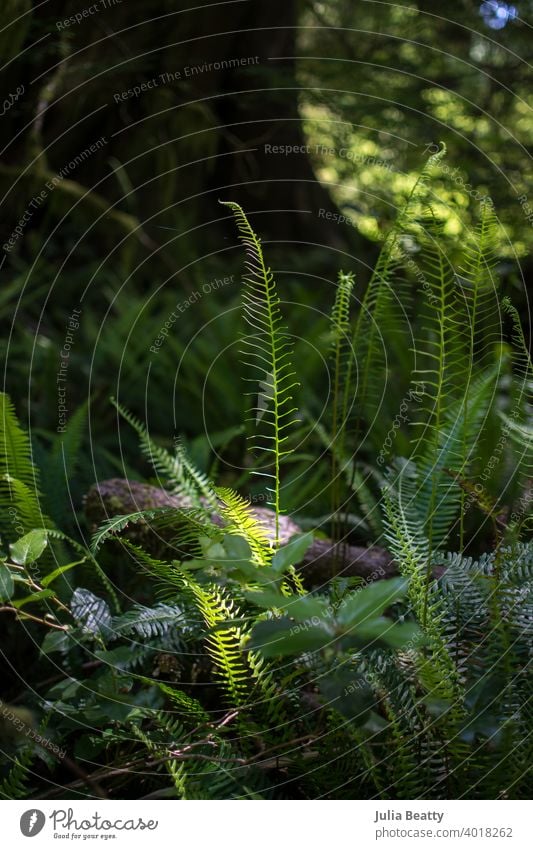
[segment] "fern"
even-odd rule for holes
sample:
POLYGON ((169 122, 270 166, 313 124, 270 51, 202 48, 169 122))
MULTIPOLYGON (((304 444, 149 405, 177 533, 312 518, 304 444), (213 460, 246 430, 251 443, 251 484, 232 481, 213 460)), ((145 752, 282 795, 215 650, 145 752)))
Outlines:
POLYGON ((232 211, 237 225, 239 236, 246 250, 247 256, 242 299, 245 320, 252 330, 251 334, 243 337, 242 342, 246 363, 259 374, 262 390, 257 405, 252 406, 251 411, 256 423, 258 434, 266 444, 251 446, 265 452, 273 459, 274 473, 262 473, 273 481, 269 490, 272 496, 271 503, 275 511, 275 546, 279 545, 279 519, 281 511, 281 463, 292 451, 285 446, 290 434, 290 429, 296 422, 291 392, 298 384, 290 360, 292 346, 288 332, 282 322, 279 299, 271 270, 265 264, 260 240, 253 230, 242 208, 234 202, 221 202, 232 211))
POLYGON ((243 660, 241 645, 243 634, 238 626, 230 625, 223 627, 226 621, 238 618, 239 611, 235 603, 218 587, 204 587, 188 575, 183 577, 184 585, 194 598, 207 627, 206 644, 207 650, 214 663, 216 672, 229 699, 231 707, 243 707, 247 704, 249 671, 243 660))
MULTIPOLYGON (((482 356, 478 356, 481 365, 490 354, 491 346, 498 342, 497 325, 495 321, 496 311, 495 285, 492 279, 492 272, 496 263, 497 221, 492 201, 488 200, 481 205, 481 216, 473 238, 467 242, 463 252, 463 290, 466 303, 466 311, 464 327, 468 342, 465 359, 469 364, 469 372, 463 400, 462 455, 466 459, 470 447, 468 437, 470 427, 471 409, 469 390, 480 335, 483 331, 482 356)), ((465 493, 462 489, 460 497, 460 547, 464 545, 464 519, 465 493)))
POLYGON ((33 491, 38 492, 38 476, 32 460, 31 447, 30 441, 28 436, 19 424, 13 404, 8 396, 3 391, 0 395, 0 470, 2 477, 7 475, 20 481, 33 491))
MULTIPOLYGON (((385 365, 382 339, 395 333, 403 319, 402 310, 398 313, 400 302, 399 292, 392 289, 392 280, 406 258, 402 246, 402 238, 416 220, 420 205, 426 196, 428 183, 435 168, 446 153, 444 144, 441 150, 429 157, 410 193, 385 239, 363 298, 353 337, 353 345, 359 363, 360 375, 357 394, 358 421, 363 414, 371 423, 376 411, 376 404, 383 392, 380 378, 384 376, 385 365)), ((409 296, 405 288, 403 302, 409 296)))
POLYGON ((32 746, 26 746, 15 758, 7 776, 0 783, 0 798, 7 800, 28 798, 28 789, 27 785, 30 779, 30 766, 35 756, 34 750, 32 746))
POLYGON ((116 610, 120 611, 120 605, 116 594, 112 584, 92 552, 83 545, 58 529, 52 527, 45 529, 47 537, 65 542, 90 562, 99 580, 111 599, 116 610))
POLYGON ((453 698, 456 693, 456 677, 454 665, 448 653, 445 640, 439 624, 441 614, 440 603, 428 569, 434 564, 430 555, 430 542, 425 534, 424 523, 417 513, 413 493, 417 487, 416 469, 412 463, 398 464, 399 472, 396 477, 395 490, 390 483, 383 493, 385 516, 385 536, 391 552, 399 564, 402 574, 409 578, 409 596, 414 610, 424 629, 431 651, 431 663, 423 662, 424 670, 430 671, 430 664, 437 669, 437 688, 442 698, 453 698))
POLYGON ((533 428, 531 424, 531 414, 533 402, 533 365, 518 313, 507 297, 502 303, 502 307, 512 320, 512 337, 514 345, 513 356, 516 389, 511 414, 499 413, 504 425, 504 433, 510 438, 513 449, 515 466, 514 475, 518 482, 521 496, 519 504, 512 516, 511 525, 519 533, 524 524, 531 531, 529 520, 532 508, 531 483, 533 476, 533 428))
POLYGON ((248 502, 230 488, 224 487, 219 487, 215 490, 222 506, 220 512, 228 524, 226 530, 230 533, 244 537, 248 543, 252 552, 253 559, 260 565, 268 565, 272 555, 270 543, 266 530, 261 523, 254 515, 248 502))
MULTIPOLYGON (((130 730, 134 737, 140 740, 151 754, 156 756, 169 755, 168 749, 171 745, 171 735, 179 735, 179 738, 182 742, 188 738, 182 726, 175 723, 172 726, 169 721, 157 715, 154 718, 164 730, 167 740, 169 741, 166 749, 155 743, 150 735, 145 733, 143 729, 133 724, 130 726, 130 730)), ((171 778, 175 788, 178 798, 183 799, 187 799, 187 772, 185 762, 174 760, 170 757, 167 757, 164 762, 164 766, 171 778)))
POLYGON ((150 509, 132 512, 132 513, 114 516, 103 523, 93 535, 91 542, 91 550, 94 555, 107 539, 114 537, 131 524, 144 523, 148 519, 154 519, 171 515, 174 518, 179 511, 171 507, 162 507, 150 509))
POLYGON ((331 511, 333 519, 333 539, 337 540, 339 536, 338 515, 341 504, 341 481, 346 463, 345 454, 346 436, 350 401, 353 389, 352 382, 353 358, 349 335, 350 331, 350 302, 354 281, 353 275, 340 272, 331 317, 331 354, 333 366, 331 441, 331 511), (339 460, 341 465, 338 469, 339 460))

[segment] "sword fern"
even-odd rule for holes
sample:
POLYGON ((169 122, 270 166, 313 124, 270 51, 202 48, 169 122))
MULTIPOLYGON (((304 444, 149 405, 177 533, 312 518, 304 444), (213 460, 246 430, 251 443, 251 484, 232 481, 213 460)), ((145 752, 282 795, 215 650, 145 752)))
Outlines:
POLYGON ((268 453, 274 470, 267 472, 256 472, 269 478, 272 484, 267 488, 271 494, 270 504, 275 511, 275 546, 279 545, 279 521, 281 513, 281 463, 293 450, 287 446, 291 427, 297 423, 295 416, 297 409, 293 404, 292 390, 299 386, 291 363, 292 343, 281 314, 280 303, 272 271, 265 263, 260 239, 254 231, 241 207, 235 202, 220 202, 233 213, 239 237, 246 250, 245 272, 242 299, 244 320, 252 332, 242 336, 242 352, 245 364, 256 373, 256 378, 247 379, 254 383, 258 381, 261 389, 256 406, 252 405, 250 412, 257 425, 251 448, 268 453))

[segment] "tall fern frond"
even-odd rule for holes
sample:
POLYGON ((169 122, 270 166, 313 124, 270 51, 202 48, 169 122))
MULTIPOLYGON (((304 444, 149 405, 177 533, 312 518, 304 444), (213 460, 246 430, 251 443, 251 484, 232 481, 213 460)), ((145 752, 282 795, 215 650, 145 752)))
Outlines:
POLYGON ((350 336, 350 306, 352 290, 355 282, 353 274, 340 272, 330 321, 331 329, 331 355, 333 371, 332 390, 331 453, 331 510, 333 525, 332 538, 337 539, 339 535, 338 514, 341 504, 342 482, 345 465, 346 438, 350 400, 353 395, 353 370, 354 360, 350 336))
POLYGON ((273 462, 273 473, 261 473, 271 479, 271 504, 275 511, 275 545, 279 545, 279 520, 281 512, 281 465, 284 458, 292 452, 287 446, 291 427, 298 421, 295 417, 297 409, 293 404, 292 390, 298 386, 291 363, 292 343, 288 332, 282 321, 280 302, 272 271, 266 266, 260 240, 252 228, 242 208, 234 202, 220 202, 233 212, 239 235, 248 256, 245 263, 246 272, 243 277, 244 287, 242 295, 244 318, 252 332, 242 338, 243 352, 246 365, 250 366, 257 374, 261 389, 257 403, 249 410, 255 421, 257 431, 252 448, 267 452, 273 462))
MULTIPOLYGON (((431 551, 437 550, 446 541, 458 512, 460 516, 460 536, 463 532, 464 496, 455 479, 446 480, 445 468, 452 467, 460 476, 465 477, 469 466, 474 459, 483 421, 495 396, 496 383, 501 371, 502 358, 484 369, 478 365, 474 368, 471 358, 472 346, 471 310, 465 311, 464 292, 460 291, 455 274, 442 245, 442 222, 436 219, 430 207, 427 218, 427 236, 423 250, 425 281, 419 333, 414 351, 417 360, 415 380, 421 400, 413 426, 415 432, 413 454, 420 477, 419 503, 422 509, 431 551), (469 363, 470 373, 465 372, 464 361, 469 363)), ((481 299, 479 286, 476 282, 477 299, 481 299)))
POLYGON ((531 515, 533 500, 531 490, 533 475, 533 364, 518 312, 509 299, 505 298, 502 302, 502 308, 511 317, 513 328, 512 333, 513 347, 513 390, 512 407, 508 415, 500 411, 500 416, 503 422, 503 435, 509 437, 513 450, 515 468, 514 477, 518 481, 520 492, 520 503, 513 514, 512 525, 520 528, 531 515))
POLYGON ((385 538, 391 552, 398 563, 401 573, 409 578, 409 597, 413 608, 423 628, 430 643, 434 661, 439 662, 439 671, 443 673, 442 686, 443 694, 449 695, 454 676, 454 666, 448 654, 442 632, 439 626, 440 614, 440 604, 430 572, 428 576, 428 562, 432 566, 430 543, 427 537, 424 520, 417 511, 416 496, 418 481, 415 465, 411 462, 398 461, 396 468, 389 473, 390 482, 383 492, 385 538))
MULTIPOLYGON (((465 459, 468 452, 468 435, 472 410, 469 390, 476 362, 482 367, 492 355, 492 350, 499 340, 501 334, 497 318, 497 288, 493 273, 497 259, 496 246, 498 242, 498 223, 492 201, 488 199, 481 204, 479 221, 471 238, 467 239, 462 253, 461 282, 465 307, 463 332, 467 341, 467 349, 465 359, 468 371, 463 399, 462 454, 465 459)), ((464 512, 466 493, 462 490, 460 496, 460 548, 464 543, 464 512)), ((458 326, 457 331, 462 332, 458 326)))
POLYGON ((408 293, 407 287, 402 298, 397 290, 398 280, 393 291, 392 279, 406 259, 401 240, 416 221, 420 206, 426 197, 430 176, 446 152, 444 144, 441 150, 429 157, 384 241, 362 301, 353 336, 353 344, 360 370, 357 395, 358 412, 366 416, 367 424, 372 421, 376 411, 376 406, 383 392, 383 382, 386 378, 386 359, 383 339, 396 331, 405 319, 404 306, 408 293))

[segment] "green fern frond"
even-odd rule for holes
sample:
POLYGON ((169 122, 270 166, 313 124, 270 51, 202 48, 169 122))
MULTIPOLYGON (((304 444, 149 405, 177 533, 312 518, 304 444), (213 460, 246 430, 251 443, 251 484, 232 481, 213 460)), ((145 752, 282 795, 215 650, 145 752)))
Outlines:
POLYGON ((187 480, 189 481, 199 494, 200 499, 203 498, 204 502, 199 501, 202 506, 208 506, 213 509, 216 505, 216 498, 213 485, 210 479, 195 466, 190 459, 183 440, 180 436, 177 443, 176 454, 183 469, 187 480))
POLYGON ((209 714, 204 709, 198 700, 192 697, 183 691, 171 686, 160 680, 151 678, 141 675, 133 674, 132 677, 149 686, 155 687, 168 698, 172 705, 175 712, 179 715, 194 720, 195 724, 206 723, 210 720, 209 714))
POLYGON ((501 372, 501 363, 497 362, 472 380, 463 397, 451 401, 441 416, 438 430, 431 424, 427 442, 422 446, 417 462, 419 485, 416 500, 428 534, 432 551, 441 548, 446 541, 459 516, 462 525, 464 506, 464 489, 458 486, 456 479, 447 477, 447 470, 452 470, 457 476, 467 478, 469 468, 476 458, 476 451, 482 436, 482 426, 494 401, 497 382, 501 372), (468 404, 468 415, 464 414, 466 400, 468 404))
POLYGON ((201 496, 213 505, 215 501, 211 484, 207 477, 196 468, 188 456, 182 439, 178 440, 173 454, 155 443, 150 436, 146 427, 140 420, 114 399, 110 400, 119 413, 138 434, 142 453, 157 473, 165 477, 172 493, 181 495, 189 499, 194 506, 201 506, 201 496))
POLYGON ((0 481, 0 487, 3 479, 9 490, 9 500, 11 508, 15 511, 12 515, 16 520, 10 524, 19 526, 19 531, 11 526, 5 535, 7 539, 12 540, 22 535, 20 529, 21 525, 26 533, 33 529, 52 524, 51 520, 43 514, 39 499, 35 489, 22 481, 5 474, 0 481))
POLYGON ((352 292, 355 281, 353 274, 340 272, 330 321, 331 329, 331 355, 333 371, 332 389, 331 456, 331 512, 333 519, 333 538, 338 540, 340 533, 337 518, 341 503, 342 493, 341 483, 346 465, 345 454, 350 401, 353 395, 352 375, 354 359, 350 336, 350 309, 352 292), (337 466, 340 458, 341 467, 337 466))
MULTIPOLYGON (((186 763, 168 758, 164 763, 165 768, 171 778, 175 788, 178 798, 183 799, 187 799, 187 774, 186 763)), ((150 754, 155 756, 168 755, 168 750, 171 745, 171 739, 168 737, 169 742, 166 748, 153 742, 151 735, 147 733, 137 725, 131 724, 129 727, 130 732, 139 740, 143 743, 150 754)), ((180 742, 184 742, 188 737, 183 730, 180 734, 180 742)), ((166 733, 169 731, 167 722, 161 721, 166 733)), ((155 721, 159 718, 156 714, 155 721)))
POLYGON ((28 784, 30 780, 30 773, 29 768, 35 756, 34 749, 30 746, 26 746, 15 758, 7 776, 0 783, 0 798, 5 800, 22 799, 28 798, 28 784))
MULTIPOLYGON (((468 451, 468 434, 471 416, 470 385, 473 376, 476 359, 481 367, 492 354, 493 347, 499 342, 500 330, 497 319, 497 287, 492 275, 497 259, 496 246, 498 242, 498 222, 492 202, 488 199, 481 204, 480 218, 472 238, 468 239, 463 249, 463 260, 461 284, 465 303, 464 330, 467 340, 467 347, 464 360, 467 364, 468 372, 465 384, 462 416, 464 420, 462 453, 465 458, 468 451)), ((460 495, 460 547, 464 546, 464 511, 466 495, 463 489, 460 495)))
POLYGON ((258 374, 261 390, 257 403, 250 411, 255 420, 258 440, 261 444, 251 446, 267 453, 273 461, 273 473, 261 473, 271 479, 272 505, 275 511, 275 545, 279 545, 279 519, 281 512, 281 466, 283 459, 292 453, 287 444, 292 426, 296 423, 297 408, 293 405, 292 391, 298 386, 291 363, 292 344, 287 330, 283 323, 273 274, 265 264, 260 240, 252 228, 242 208, 234 202, 220 202, 234 214, 240 239, 246 250, 247 257, 242 298, 244 318, 252 331, 242 338, 243 353, 246 363, 258 374))
POLYGON ((146 522, 147 519, 154 519, 169 515, 174 517, 179 511, 172 507, 157 508, 133 512, 128 514, 118 515, 111 518, 102 523, 98 529, 93 535, 91 541, 91 551, 94 555, 107 539, 114 537, 128 526, 132 524, 146 522))
POLYGON ((106 574, 98 562, 92 551, 68 535, 53 527, 44 528, 47 537, 65 542, 76 552, 80 554, 90 562, 95 571, 96 575, 107 592, 112 601, 116 611, 120 611, 120 605, 113 586, 106 574))
POLYGON ((523 525, 528 523, 532 512, 531 481, 533 477, 533 429, 532 425, 533 395, 533 364, 518 311, 506 297, 502 302, 502 308, 511 317, 513 328, 512 332, 513 348, 512 358, 514 375, 511 411, 507 414, 499 412, 504 425, 502 436, 508 436, 512 445, 515 465, 514 476, 518 482, 520 491, 520 498, 518 506, 513 514, 512 527, 520 530, 523 525))
POLYGON ((372 421, 383 390, 383 381, 386 376, 386 363, 383 339, 397 334, 404 326, 405 319, 404 306, 410 294, 407 288, 398 291, 399 279, 392 288, 393 276, 405 262, 409 263, 402 246, 402 239, 411 226, 416 222, 420 207, 426 197, 429 179, 446 152, 444 144, 438 152, 429 157, 384 241, 362 301, 353 336, 353 346, 356 354, 360 372, 357 395, 358 415, 366 415, 367 423, 372 421))
POLYGON ((150 555, 141 547, 125 537, 121 539, 121 543, 131 554, 136 566, 147 574, 159 578, 163 586, 168 585, 172 587, 172 600, 175 596, 176 587, 182 589, 183 585, 182 575, 178 562, 161 560, 150 555))
POLYGON ((31 447, 29 437, 19 424, 13 404, 9 396, 0 391, 0 472, 2 476, 6 475, 21 481, 29 488, 38 493, 38 476, 32 460, 31 447))
POLYGON ((227 524, 226 531, 243 537, 247 540, 252 552, 254 560, 261 565, 268 565, 272 555, 271 543, 264 527, 254 515, 249 503, 231 488, 225 487, 217 487, 215 491, 222 505, 220 511, 227 524))
POLYGON ((223 590, 215 586, 207 587, 199 584, 188 574, 183 573, 183 584, 193 597, 208 629, 205 640, 207 650, 214 664, 216 672, 230 700, 231 707, 242 707, 247 703, 250 672, 244 661, 241 645, 243 638, 243 633, 239 627, 230 624, 224 629, 224 622, 239 618, 239 609, 223 590))
MULTIPOLYGON (((454 664, 449 655, 444 637, 439 625, 441 615, 440 604, 431 575, 432 562, 430 543, 425 533, 424 520, 417 514, 415 493, 418 485, 416 469, 413 463, 399 462, 396 467, 390 474, 391 481, 384 491, 383 496, 385 515, 384 523, 386 540, 402 574, 409 578, 409 597, 414 611, 423 628, 431 648, 433 665, 438 667, 438 673, 442 679, 439 688, 443 699, 456 694, 456 677, 454 664), (397 472, 393 478, 393 471, 397 472)), ((426 670, 430 671, 431 664, 425 664, 426 670)))
POLYGON ((14 406, 8 395, 0 392, 0 502, 3 508, 0 512, 0 533, 3 538, 11 542, 21 535, 14 525, 23 525, 26 531, 42 525, 38 471, 34 465, 30 440, 27 434, 21 427, 17 418, 14 406), (8 509, 16 512, 8 513, 8 509))

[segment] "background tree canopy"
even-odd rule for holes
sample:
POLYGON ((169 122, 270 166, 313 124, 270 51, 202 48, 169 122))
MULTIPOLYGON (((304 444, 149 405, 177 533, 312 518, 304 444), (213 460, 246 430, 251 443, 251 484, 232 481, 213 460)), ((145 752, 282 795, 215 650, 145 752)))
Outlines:
MULTIPOLYGON (((67 317, 75 307, 84 311, 71 356, 78 377, 70 388, 73 407, 89 394, 107 437, 110 414, 105 401, 119 378, 135 411, 141 412, 146 391, 156 393, 153 426, 162 433, 173 406, 167 390, 169 370, 185 369, 185 402, 176 425, 194 434, 204 427, 194 410, 215 351, 205 331, 182 358, 194 333, 217 315, 217 333, 230 342, 233 321, 220 318, 220 306, 232 310, 236 287, 218 285, 217 294, 181 311, 179 329, 151 362, 148 380, 145 350, 180 297, 185 301, 200 287, 238 272, 236 244, 218 200, 234 199, 251 212, 268 245, 271 262, 286 274, 291 296, 321 310, 335 270, 346 259, 362 287, 382 241, 429 153, 445 142, 449 154, 434 184, 439 212, 445 219, 451 257, 472 227, 484 195, 492 196, 502 225, 498 248, 505 292, 526 307, 527 280, 531 275, 531 207, 526 190, 531 143, 529 37, 531 3, 457 2, 441 16, 432 3, 322 2, 235 0, 198 7, 170 0, 98 3, 80 9, 78 2, 11 0, 4 6, 3 50, 4 130, 0 179, 3 201, 3 317, 9 327, 11 298, 19 297, 14 326, 3 338, 8 389, 19 394, 28 381, 27 352, 31 347, 32 416, 37 427, 54 427, 54 377, 67 317), (91 363, 82 351, 92 350, 91 363)), ((229 395, 240 404, 223 371, 211 385, 207 405, 228 426, 221 399, 229 395)))

